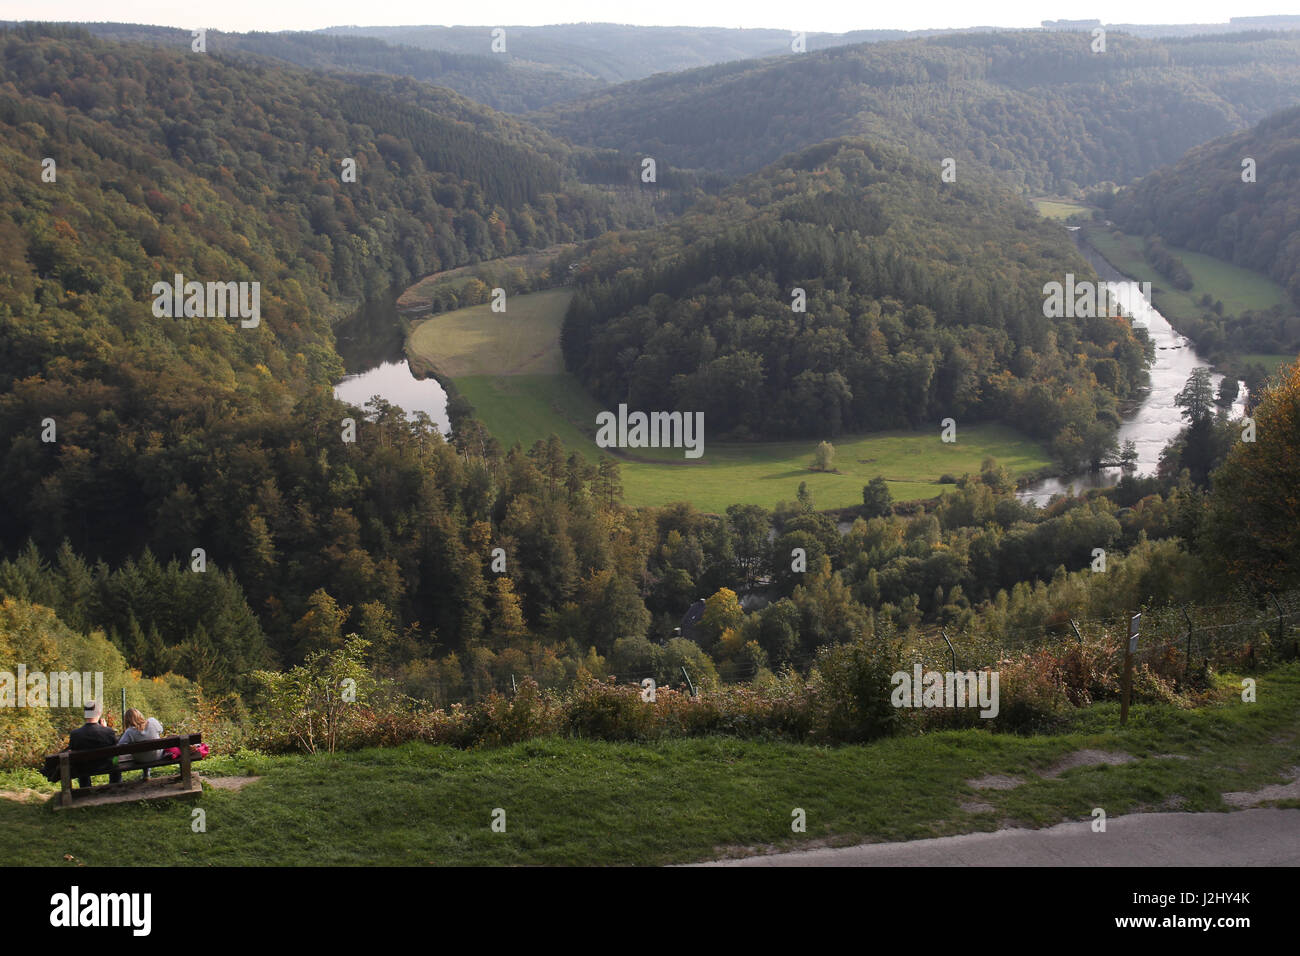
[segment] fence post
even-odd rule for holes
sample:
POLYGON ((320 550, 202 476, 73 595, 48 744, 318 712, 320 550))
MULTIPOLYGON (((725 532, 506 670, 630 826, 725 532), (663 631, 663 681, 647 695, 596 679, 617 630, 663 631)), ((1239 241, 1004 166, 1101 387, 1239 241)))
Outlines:
POLYGON ((946 630, 941 629, 941 634, 948 646, 952 656, 953 672, 956 673, 957 669, 957 662, 954 648, 946 633, 946 630))
POLYGON ((957 675, 958 671, 955 650, 944 629, 941 629, 941 634, 948 646, 952 657, 953 675, 953 684, 954 688, 953 701, 954 711, 958 710, 956 695, 956 683, 958 679, 957 675))
POLYGON ((1141 616, 1141 612, 1136 612, 1130 619, 1128 638, 1125 644, 1123 682, 1122 687, 1121 714, 1120 722, 1122 726, 1126 724, 1130 704, 1132 681, 1132 663, 1137 647, 1141 616))
POLYGON ((1277 640, 1279 652, 1283 646, 1285 639, 1285 617, 1282 607, 1275 594, 1270 593, 1269 596, 1277 609, 1278 613, 1278 636, 1277 640))
POLYGON ((1187 627, 1187 635, 1186 660, 1184 678, 1185 682, 1190 675, 1192 664, 1193 634, 1193 623, 1184 604, 1182 611, 1187 627))

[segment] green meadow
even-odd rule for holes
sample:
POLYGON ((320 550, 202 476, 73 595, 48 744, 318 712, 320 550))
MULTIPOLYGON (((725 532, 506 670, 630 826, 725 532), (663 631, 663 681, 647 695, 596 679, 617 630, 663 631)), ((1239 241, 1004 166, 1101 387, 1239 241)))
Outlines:
POLYGON ((1046 218, 1064 220, 1074 215, 1089 212, 1091 207, 1078 203, 1066 200, 1052 199, 1034 199, 1032 201, 1040 215, 1046 218))
POLYGON ((1103 228, 1089 228, 1086 232, 1087 240, 1116 268, 1140 281, 1151 281, 1154 304, 1164 315, 1174 321, 1183 316, 1200 316, 1205 310, 1198 302, 1207 292, 1213 300, 1222 300, 1226 314, 1232 315, 1248 310, 1262 310, 1289 303, 1285 289, 1266 276, 1203 254, 1170 246, 1170 251, 1184 263, 1194 282, 1191 290, 1178 290, 1156 272, 1143 256, 1143 238, 1124 234, 1117 236, 1103 228))
POLYGON ((1259 702, 1241 703, 1239 679, 1223 675, 1211 704, 1190 711, 1169 703, 1134 706, 1123 729, 1113 701, 1079 710, 1053 735, 1024 736, 964 728, 837 747, 716 737, 621 744, 557 736, 468 752, 422 743, 344 753, 272 757, 250 752, 212 758, 197 765, 204 778, 255 776, 238 791, 206 786, 197 804, 205 811, 205 832, 193 832, 192 801, 180 799, 58 811, 44 797, 55 789, 32 770, 0 776, 0 859, 7 866, 60 866, 641 865, 688 862, 762 850, 916 839, 1014 826, 1043 827, 1070 820, 1085 828, 1099 805, 1111 816, 1141 811, 1228 811, 1222 793, 1252 791, 1283 781, 1300 761, 1300 672, 1294 663, 1256 676, 1259 702), (1131 763, 1071 765, 1065 758, 1084 750, 1125 754, 1131 763), (982 788, 979 779, 995 773, 1019 782, 1009 789, 982 788), (805 810, 808 831, 794 835, 790 825, 793 808, 805 810), (504 810, 505 832, 492 831, 496 809, 504 810))
POLYGON ((406 350, 411 359, 436 368, 440 376, 447 376, 459 384, 460 377, 480 375, 555 375, 564 372, 559 342, 560 332, 572 293, 565 288, 509 297, 506 312, 493 312, 488 304, 477 305, 434 316, 414 326, 406 350))
MULTIPOLYGON (((819 510, 861 505, 862 487, 875 476, 885 476, 896 501, 933 498, 946 489, 939 477, 977 471, 989 455, 1016 475, 1037 471, 1051 463, 1042 445, 1005 426, 993 424, 958 427, 956 443, 942 443, 938 421, 931 432, 885 432, 835 438, 835 472, 814 472, 809 467, 820 436, 791 442, 709 443, 706 435, 702 459, 685 459, 682 449, 638 449, 619 455, 626 502, 636 505, 656 506, 687 500, 702 511, 719 512, 736 503, 773 507, 778 501, 794 501, 800 482, 806 482, 819 510)), ((440 378, 449 378, 492 433, 507 449, 517 441, 526 448, 554 433, 593 462, 609 452, 595 445, 596 415, 602 409, 563 367, 558 336, 571 293, 563 289, 510 298, 507 313, 492 313, 485 304, 429 318, 415 327, 406 347, 414 367, 435 368, 440 378)))
POLYGON ((1298 358, 1297 354, 1279 353, 1238 353, 1235 358, 1238 367, 1250 364, 1260 364, 1270 376, 1277 374, 1283 367, 1288 366, 1296 362, 1298 358))

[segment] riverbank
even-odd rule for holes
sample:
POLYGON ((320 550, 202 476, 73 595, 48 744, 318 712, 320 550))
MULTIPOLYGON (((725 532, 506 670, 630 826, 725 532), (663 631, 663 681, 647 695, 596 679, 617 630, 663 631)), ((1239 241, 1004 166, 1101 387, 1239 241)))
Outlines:
POLYGON ((1186 290, 1178 289, 1167 279, 1159 274, 1143 253, 1143 238, 1094 225, 1081 228, 1083 239, 1117 270, 1133 280, 1151 282, 1153 291, 1153 304, 1175 323, 1184 318, 1198 315, 1207 309, 1199 301, 1207 294, 1212 301, 1221 302, 1224 313, 1232 315, 1247 311, 1262 311, 1277 306, 1289 307, 1290 301, 1284 288, 1265 275, 1186 249, 1170 248, 1170 252, 1184 264, 1193 281, 1192 287, 1186 290))
POLYGON ((941 478, 978 472, 985 457, 995 457, 1015 478, 1039 473, 1051 465, 1043 445, 1004 425, 969 426, 960 430, 956 443, 942 443, 937 433, 893 432, 838 436, 834 472, 813 471, 810 467, 818 438, 786 442, 706 443, 702 459, 685 459, 681 449, 639 449, 631 456, 595 445, 596 415, 603 409, 564 368, 558 340, 572 290, 558 289, 509 298, 505 313, 493 313, 484 305, 437 315, 416 324, 406 347, 413 375, 433 374, 454 398, 449 403, 452 419, 471 412, 506 449, 518 442, 525 450, 553 434, 593 464, 605 456, 618 458, 626 503, 637 506, 660 506, 686 500, 702 511, 719 514, 732 504, 755 504, 771 509, 779 502, 795 502, 801 484, 805 484, 819 510, 852 509, 861 505, 863 486, 878 475, 886 478, 895 501, 931 500, 953 486, 941 478))
MULTIPOLYGON (((1132 277, 1124 274, 1091 245, 1081 230, 1073 233, 1077 246, 1102 280, 1111 283, 1129 283, 1132 294, 1126 297, 1132 311, 1135 324, 1144 325, 1154 347, 1154 358, 1148 369, 1148 385, 1141 400, 1124 416, 1116 437, 1118 446, 1132 440, 1138 452, 1136 475, 1155 475, 1161 452, 1181 431, 1185 424, 1175 400, 1195 369, 1202 366, 1211 370, 1211 379, 1216 389, 1223 376, 1214 371, 1212 364, 1199 355, 1187 337, 1183 335, 1141 294, 1131 289, 1132 277)), ((1124 471, 1116 465, 1096 472, 1089 471, 1057 476, 1032 483, 1018 492, 1020 499, 1045 504, 1055 495, 1113 486, 1120 480, 1124 471)), ((1244 414, 1243 398, 1233 408, 1234 414, 1244 414)))

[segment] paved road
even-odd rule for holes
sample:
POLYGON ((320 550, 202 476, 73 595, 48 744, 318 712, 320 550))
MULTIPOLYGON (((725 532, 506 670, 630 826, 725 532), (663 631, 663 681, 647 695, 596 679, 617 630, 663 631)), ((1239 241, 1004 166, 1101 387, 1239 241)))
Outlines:
POLYGON ((803 851, 703 863, 707 866, 1206 866, 1300 865, 1300 809, 1267 808, 1227 813, 1141 813, 1109 818, 1105 834, 1091 831, 1091 820, 1070 822, 1039 830, 1015 829, 922 840, 803 851))

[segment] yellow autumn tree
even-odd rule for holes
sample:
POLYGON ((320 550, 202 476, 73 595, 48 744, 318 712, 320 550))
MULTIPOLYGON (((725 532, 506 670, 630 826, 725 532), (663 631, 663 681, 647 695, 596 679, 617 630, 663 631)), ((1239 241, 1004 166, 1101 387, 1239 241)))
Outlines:
POLYGON ((706 599, 704 612, 699 627, 701 646, 708 648, 721 638, 728 630, 738 629, 743 621, 744 614, 736 593, 725 586, 706 599))

